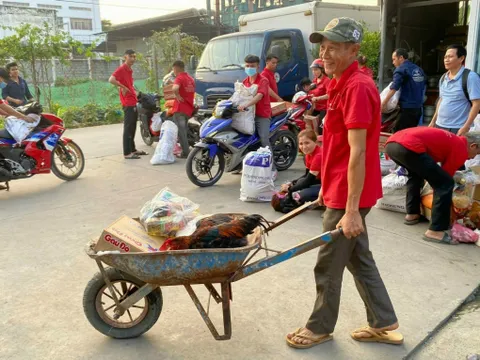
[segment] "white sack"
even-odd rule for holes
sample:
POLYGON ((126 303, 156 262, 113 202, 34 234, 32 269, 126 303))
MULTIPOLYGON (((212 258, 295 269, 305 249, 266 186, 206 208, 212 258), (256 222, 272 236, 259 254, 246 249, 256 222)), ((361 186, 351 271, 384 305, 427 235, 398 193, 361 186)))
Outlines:
MULTIPOLYGON (((232 118, 232 127, 238 131, 245 134, 249 135, 253 135, 255 131, 255 106, 250 106, 247 110, 234 114, 232 118)), ((244 105, 251 101, 256 94, 258 89, 257 84, 247 88, 244 84, 237 81, 235 84, 235 92, 229 100, 233 103, 234 106, 244 105)))
POLYGON ((5 128, 10 134, 17 142, 17 143, 21 143, 40 122, 41 116, 36 114, 29 114, 28 117, 33 118, 34 122, 30 123, 21 119, 11 116, 6 118, 5 124, 5 128))
POLYGON ((152 118, 152 123, 151 127, 154 132, 158 132, 161 131, 162 122, 161 113, 155 113, 152 118))
POLYGON ((155 152, 150 162, 153 165, 159 165, 170 164, 175 162, 174 149, 177 142, 178 132, 178 126, 171 121, 167 121, 162 124, 160 136, 160 139, 155 150, 155 152))
POLYGON ((272 153, 268 147, 264 148, 261 148, 256 151, 247 154, 243 161, 243 165, 240 195, 240 200, 247 202, 270 202, 275 190, 273 179, 272 177, 273 173, 272 169, 273 161, 272 153))
MULTIPOLYGON (((385 113, 387 114, 392 112, 397 108, 399 101, 401 93, 401 90, 398 90, 392 97, 387 104, 385 113)), ((380 93, 381 102, 383 102, 390 90, 392 83, 391 83, 380 93)))
POLYGON ((406 184, 408 180, 408 176, 398 175, 395 173, 391 173, 383 178, 382 181, 383 198, 379 199, 374 207, 378 208, 397 212, 406 213, 406 195, 407 191, 406 184))

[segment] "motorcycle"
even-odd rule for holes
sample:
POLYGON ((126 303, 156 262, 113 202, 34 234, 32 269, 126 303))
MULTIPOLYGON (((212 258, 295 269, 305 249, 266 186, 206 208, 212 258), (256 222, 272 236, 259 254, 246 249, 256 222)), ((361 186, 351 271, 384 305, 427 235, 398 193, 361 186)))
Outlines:
POLYGON ((15 139, 9 138, 0 138, 0 182, 7 183, 4 189, 9 190, 9 181, 28 178, 38 174, 47 174, 52 172, 59 178, 66 181, 76 180, 84 170, 85 162, 84 154, 79 146, 69 138, 61 137, 65 131, 64 123, 62 119, 52 114, 42 113, 42 106, 38 103, 34 102, 17 108, 18 111, 26 115, 31 114, 36 114, 41 116, 39 123, 21 143, 17 144, 15 139))
POLYGON ((292 100, 291 114, 289 118, 289 122, 296 125, 298 129, 298 132, 294 133, 298 136, 299 131, 305 130, 306 124, 303 119, 309 109, 310 110, 312 107, 311 97, 303 91, 298 91, 294 96, 292 100))
MULTIPOLYGON (((137 95, 137 109, 140 125, 141 136, 146 145, 150 146, 155 142, 159 142, 160 131, 154 131, 152 128, 152 121, 153 115, 160 112, 161 110, 157 103, 161 97, 157 94, 140 93, 137 95)), ((193 147, 200 139, 199 133, 202 122, 194 117, 195 112, 187 122, 188 130, 187 134, 189 145, 193 147)), ((171 110, 173 107, 173 101, 171 99, 165 103, 165 109, 160 115, 163 121, 168 120, 172 120, 173 116, 171 110)))
MULTIPOLYGON (((225 100, 216 105, 214 115, 202 124, 200 131, 201 140, 195 146, 188 156, 186 166, 187 175, 192 183, 200 187, 212 186, 219 181, 225 171, 230 172, 241 169, 243 160, 247 153, 257 150, 260 146, 260 140, 257 134, 251 135, 241 134, 232 128, 232 116, 239 111, 230 100, 225 100), (218 168, 214 174, 213 168, 218 168), (205 175, 206 180, 202 180, 205 175)), ((286 170, 292 166, 295 161, 298 151, 297 139, 294 132, 297 125, 288 122, 293 110, 291 109, 286 112, 272 118, 270 126, 270 139, 274 161, 278 171, 286 170)))

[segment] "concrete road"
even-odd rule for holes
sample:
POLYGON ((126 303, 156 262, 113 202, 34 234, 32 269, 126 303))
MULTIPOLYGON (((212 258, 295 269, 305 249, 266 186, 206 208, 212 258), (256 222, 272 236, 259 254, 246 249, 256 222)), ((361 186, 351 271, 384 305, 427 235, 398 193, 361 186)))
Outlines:
MULTIPOLYGON (((83 148, 87 158, 86 170, 79 180, 67 183, 49 175, 12 183, 11 192, 0 192, 1 247, 0 262, 0 359, 63 359, 291 359, 402 359, 466 298, 480 282, 480 248, 475 246, 444 246, 423 242, 420 237, 427 225, 405 227, 400 214, 374 209, 367 219, 372 250, 397 312, 405 339, 405 345, 397 346, 357 343, 350 338, 349 331, 366 324, 365 311, 350 274, 345 273, 340 315, 334 341, 305 351, 293 350, 286 346, 284 338, 286 333, 305 324, 313 305, 315 290, 312 270, 316 259, 316 250, 302 256, 233 284, 233 339, 220 343, 213 339, 184 289, 180 287, 163 288, 164 307, 158 323, 141 338, 122 341, 111 339, 97 332, 88 322, 83 314, 82 297, 86 284, 97 271, 95 263, 85 255, 83 249, 88 240, 99 236, 101 230, 123 214, 137 216, 143 204, 166 186, 200 204, 203 212, 237 212, 260 213, 270 219, 278 218, 268 204, 243 203, 238 200, 240 177, 227 174, 214 188, 200 189, 191 184, 185 175, 184 160, 170 166, 152 167, 148 158, 125 162, 121 154, 121 125, 73 130, 66 133, 83 148)), ((321 232, 321 211, 311 211, 286 224, 269 237, 269 246, 284 249, 321 232)), ((293 170, 281 174, 278 183, 298 175, 303 170, 300 161, 293 170)), ((216 304, 211 310, 218 325, 220 309, 216 304)), ((201 287, 197 287, 203 302, 209 298, 201 287)))

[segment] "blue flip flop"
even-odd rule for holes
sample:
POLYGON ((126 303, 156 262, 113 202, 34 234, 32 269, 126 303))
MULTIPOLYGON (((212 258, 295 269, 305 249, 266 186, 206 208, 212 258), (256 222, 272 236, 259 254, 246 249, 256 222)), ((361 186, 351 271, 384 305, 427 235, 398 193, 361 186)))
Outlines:
POLYGON ((441 240, 439 240, 435 238, 428 237, 425 235, 423 236, 423 240, 434 243, 453 245, 458 245, 459 243, 458 241, 454 240, 451 236, 451 235, 446 232, 445 231, 444 235, 441 240))

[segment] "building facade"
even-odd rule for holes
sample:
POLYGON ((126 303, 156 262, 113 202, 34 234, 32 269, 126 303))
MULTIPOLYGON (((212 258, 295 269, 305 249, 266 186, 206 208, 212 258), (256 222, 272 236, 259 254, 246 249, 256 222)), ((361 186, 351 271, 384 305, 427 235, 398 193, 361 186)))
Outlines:
MULTIPOLYGON (((81 0, 76 1, 70 0, 66 1, 56 0, 14 0, 10 1, 0 1, 0 6, 2 6, 2 15, 5 14, 8 16, 2 16, 2 26, 11 27, 16 27, 22 23, 41 24, 46 21, 55 21, 55 26, 64 30, 71 34, 75 39, 85 44, 90 44, 96 40, 95 34, 101 33, 102 29, 100 13, 99 0, 81 0)), ((8 30, 0 30, 0 37, 4 37, 10 34, 8 30)))

